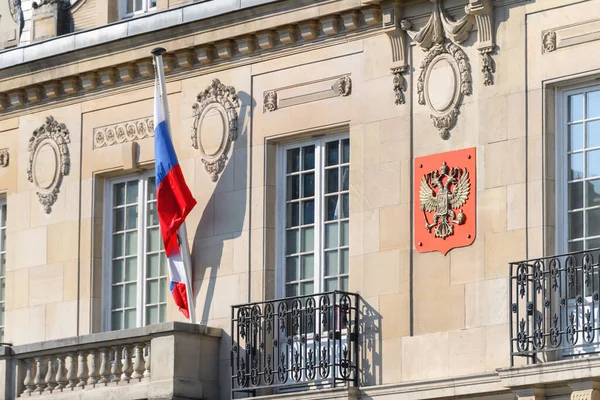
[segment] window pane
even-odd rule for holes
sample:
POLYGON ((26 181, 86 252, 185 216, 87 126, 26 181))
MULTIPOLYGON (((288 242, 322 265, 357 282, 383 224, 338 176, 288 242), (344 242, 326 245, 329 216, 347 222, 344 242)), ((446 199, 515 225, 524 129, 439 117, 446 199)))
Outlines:
POLYGON ((340 280, 341 285, 340 286, 340 290, 344 291, 348 291, 348 282, 349 280, 347 276, 343 276, 345 277, 341 277, 340 280))
POLYGON ((333 248, 338 246, 338 224, 336 223, 325 224, 325 248, 333 248))
POLYGON ((160 274, 161 276, 165 276, 166 274, 166 270, 168 263, 165 253, 166 252, 161 252, 160 257, 161 261, 160 268, 160 274))
POLYGON ((340 246, 345 246, 349 245, 349 223, 348 221, 344 221, 340 223, 340 246))
POLYGON ((114 206, 123 205, 125 204, 125 183, 114 184, 114 193, 113 204, 114 206))
POLYGON ((133 1, 135 0, 126 0, 126 13, 129 14, 133 13, 133 1))
POLYGON ((326 188, 326 193, 333 193, 338 191, 338 168, 336 168, 332 169, 326 170, 325 177, 326 182, 325 186, 326 188))
POLYGON ((300 170, 300 149, 296 148, 297 149, 292 149, 287 151, 287 173, 296 172, 300 170))
POLYGON ((600 208, 595 208, 597 209, 588 210, 586 214, 586 237, 600 235, 600 208))
POLYGON ((159 307, 159 322, 162 323, 166 321, 166 306, 165 304, 161 304, 159 307))
POLYGON ((125 209, 123 208, 118 208, 114 210, 113 211, 113 232, 116 232, 124 230, 125 224, 125 209))
POLYGON ((131 181, 127 183, 127 204, 132 204, 137 203, 138 199, 138 182, 136 181, 131 181))
POLYGON ((112 287, 111 305, 112 309, 118 309, 123 307, 123 286, 121 285, 117 285, 112 287))
POLYGON ((339 218, 338 197, 338 195, 336 195, 332 196, 326 197, 326 221, 329 221, 334 220, 339 218))
POLYGON ((596 238, 596 239, 587 240, 585 245, 587 250, 593 249, 600 248, 600 238, 596 238))
POLYGON ((159 313, 158 306, 150 306, 146 308, 146 325, 157 324, 159 321, 159 313))
POLYGON ((583 250, 583 246, 584 242, 582 241, 579 241, 575 242, 570 242, 568 248, 569 248, 568 252, 573 252, 583 250))
POLYGON ((292 257, 287 257, 286 260, 286 276, 285 278, 286 282, 290 282, 298 280, 298 257, 294 256, 292 257))
POLYGON ((125 260, 125 281, 136 281, 137 279, 137 257, 130 257, 125 260))
POLYGON ((339 251, 335 250, 334 251, 330 251, 325 253, 325 276, 336 276, 338 273, 338 252, 339 251))
POLYGON ((137 242, 138 240, 137 231, 133 231, 131 232, 127 232, 126 235, 126 254, 129 255, 135 255, 137 252, 137 242))
POLYGON ((159 297, 159 281, 157 280, 150 280, 152 281, 147 281, 146 288, 146 302, 149 303, 158 303, 159 297))
POLYGON ((166 302, 167 283, 167 279, 165 278, 161 278, 160 281, 160 294, 159 301, 162 303, 166 302))
POLYGON ((309 279, 313 279, 314 275, 314 256, 312 255, 304 255, 306 256, 302 256, 301 267, 301 279, 304 280, 309 279))
POLYGON ((600 180, 594 180, 590 181, 586 181, 586 207, 592 207, 600 205, 600 180))
POLYGON ((135 11, 139 11, 143 10, 143 0, 135 0, 135 11))
POLYGON ((6 204, 5 204, 0 207, 0 226, 5 227, 6 225, 7 212, 7 208, 6 204))
POLYGON ((339 157, 338 152, 339 143, 338 141, 334 141, 332 142, 328 142, 326 145, 326 166, 335 165, 339 163, 339 157))
POLYGON ((297 296, 298 294, 298 285, 296 284, 288 284, 290 285, 286 285, 286 297, 290 297, 297 296))
POLYGON ((314 250, 314 228, 310 227, 306 228, 302 228, 302 236, 301 251, 304 252, 309 252, 314 250))
POLYGON ((297 202, 293 202, 295 203, 291 203, 287 204, 287 210, 286 227, 295 227, 299 225, 299 203, 297 202))
POLYGON ((349 139, 343 139, 342 142, 342 163, 349 163, 350 153, 350 148, 349 139))
POLYGON ((6 255, 4 254, 0 254, 0 275, 2 275, 4 276, 6 272, 6 255))
POLYGON ((341 195, 342 201, 342 205, 339 218, 348 218, 349 216, 349 194, 343 194, 341 195))
POLYGON ((152 254, 147 256, 147 277, 150 278, 158 277, 159 275, 160 263, 160 258, 159 254, 152 254))
POLYGON ((127 329, 136 327, 137 323, 136 322, 136 312, 135 308, 130 310, 126 310, 124 313, 124 320, 125 318, 124 324, 124 328, 127 329))
POLYGON ((590 122, 586 123, 586 131, 587 143, 587 147, 596 147, 600 146, 600 120, 590 122))
POLYGON ((342 173, 341 182, 341 190, 344 191, 349 190, 349 166, 345 166, 341 168, 341 175, 342 173))
POLYGON ((147 226, 155 226, 159 225, 158 215, 157 210, 157 204, 156 202, 155 202, 148 203, 148 205, 147 226))
POLYGON ((586 162, 587 164, 586 169, 587 173, 586 177, 600 176, 600 150, 596 150, 594 151, 590 151, 586 153, 586 162))
POLYGON ((287 178, 287 200, 291 200, 298 199, 300 196, 299 181, 299 176, 295 175, 297 176, 291 176, 287 178))
POLYGON ((586 117, 591 118, 600 117, 600 91, 596 91, 587 93, 587 113, 586 117))
POLYGON ((148 200, 152 200, 156 199, 156 192, 155 179, 154 177, 150 177, 148 180, 147 189, 147 194, 148 200))
MULTIPOLYGON (((579 182, 575 183, 568 184, 568 210, 578 209, 583 207, 583 182, 579 182)), ((587 190, 590 190, 589 186, 587 190)))
POLYGON ((313 282, 303 282, 301 285, 301 295, 308 295, 313 294, 314 290, 314 286, 313 282))
POLYGON ((569 213, 568 217, 569 225, 569 239, 573 239, 583 237, 583 212, 581 211, 579 212, 569 213))
POLYGON ((568 117, 569 122, 574 121, 583 120, 583 95, 581 94, 569 96, 569 119, 568 117))
POLYGON ((308 201, 303 201, 303 224, 313 224, 314 222, 314 200, 306 200, 308 201))
POLYGON ((113 311, 111 314, 111 329, 114 330, 119 330, 123 329, 123 325, 122 322, 123 318, 123 314, 122 311, 113 311))
POLYGON ((126 284, 125 287, 125 299, 124 306, 127 307, 135 307, 137 303, 137 285, 136 283, 132 283, 130 284, 126 284))
POLYGON ((147 251, 159 251, 160 249, 160 244, 162 239, 160 235, 160 231, 158 227, 153 228, 147 229, 147 251))
POLYGON ((137 217, 138 215, 137 210, 137 206, 128 206, 126 210, 126 228, 129 229, 133 229, 137 228, 137 221, 138 223, 137 217))
POLYGON ((6 251, 6 229, 0 229, 0 251, 6 251))
POLYGON ((315 146, 307 146, 303 148, 303 170, 307 170, 314 169, 315 161, 315 146))
POLYGON ((569 126, 569 137, 568 135, 569 141, 568 150, 570 151, 577 150, 581 150, 583 147, 583 122, 578 124, 574 124, 569 126))
POLYGON ((121 260, 114 260, 112 263, 112 281, 113 283, 122 282, 123 280, 123 261, 121 260))
POLYGON ((124 234, 116 234, 114 235, 113 236, 113 257, 119 257, 123 255, 124 247, 124 234))
POLYGON ((298 252, 298 231, 299 230, 295 229, 294 230, 290 230, 286 232, 286 254, 293 254, 298 252))
POLYGON ((333 291, 338 289, 338 284, 337 286, 338 280, 337 278, 333 278, 331 279, 326 279, 325 282, 325 291, 328 292, 333 291))
POLYGON ((341 250, 340 251, 340 265, 339 263, 340 269, 340 274, 347 274, 349 270, 349 249, 343 249, 341 250))
POLYGON ((569 180, 578 179, 583 179, 583 153, 576 153, 578 154, 573 154, 569 156, 569 171, 568 178, 569 180))
POLYGON ((303 197, 310 197, 314 196, 315 190, 315 184, 314 173, 309 173, 301 175, 303 176, 303 197))

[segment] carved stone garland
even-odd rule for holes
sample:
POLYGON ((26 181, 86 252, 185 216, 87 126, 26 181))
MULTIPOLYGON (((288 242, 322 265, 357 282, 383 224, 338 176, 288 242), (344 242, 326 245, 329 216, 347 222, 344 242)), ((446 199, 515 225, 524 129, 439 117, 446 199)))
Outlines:
POLYGON ((191 137, 192 141, 192 146, 200 151, 205 168, 210 175, 213 182, 217 181, 220 174, 224 169, 228 159, 227 155, 231 146, 231 143, 237 140, 238 130, 238 114, 236 108, 240 107, 240 102, 234 87, 222 84, 218 79, 214 79, 211 85, 209 86, 197 96, 197 100, 193 106, 195 119, 193 124, 191 137), (203 125, 207 117, 212 118, 220 118, 222 125, 222 132, 217 132, 213 131, 209 133, 208 128, 203 130, 203 125), (209 151, 204 141, 210 140, 211 134, 214 138, 216 134, 218 143, 215 151, 209 151))
POLYGON ((28 168, 27 167, 28 180, 36 185, 38 198, 44 209, 45 213, 49 214, 58 196, 64 175, 65 176, 69 175, 70 169, 70 155, 68 147, 70 140, 69 132, 64 123, 58 123, 53 116, 46 117, 46 123, 34 131, 29 141, 28 149, 30 153, 28 168))

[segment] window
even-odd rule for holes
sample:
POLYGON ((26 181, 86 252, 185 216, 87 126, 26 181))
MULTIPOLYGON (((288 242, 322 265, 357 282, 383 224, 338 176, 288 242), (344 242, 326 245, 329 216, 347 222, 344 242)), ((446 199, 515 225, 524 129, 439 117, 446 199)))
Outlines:
POLYGON ((5 280, 6 272, 6 216, 7 208, 6 199, 2 199, 0 202, 0 342, 4 342, 5 322, 5 293, 6 284, 5 280))
POLYGON ((350 143, 348 137, 336 136, 308 142, 283 146, 280 152, 280 167, 278 173, 279 185, 278 200, 280 237, 286 237, 280 247, 280 265, 284 266, 283 271, 279 271, 280 295, 288 297, 338 290, 348 290, 349 240, 349 171, 350 143))
POLYGON ((110 181, 107 187, 106 199, 107 209, 105 224, 106 240, 107 245, 104 261, 106 289, 106 325, 109 330, 127 329, 166 321, 167 273, 167 264, 160 232, 156 204, 155 176, 147 174, 110 181))
POLYGON ((156 9, 157 0, 120 0, 120 11, 122 18, 129 18, 133 16, 151 11, 156 9))
POLYGON ((566 190, 559 190, 558 193, 564 193, 562 209, 566 211, 566 229, 562 229, 562 243, 567 243, 567 248, 569 252, 596 248, 600 247, 600 87, 590 87, 582 89, 565 92, 563 97, 562 128, 564 134, 560 135, 562 140, 558 147, 567 158, 556 163, 559 167, 558 175, 566 186, 566 190))

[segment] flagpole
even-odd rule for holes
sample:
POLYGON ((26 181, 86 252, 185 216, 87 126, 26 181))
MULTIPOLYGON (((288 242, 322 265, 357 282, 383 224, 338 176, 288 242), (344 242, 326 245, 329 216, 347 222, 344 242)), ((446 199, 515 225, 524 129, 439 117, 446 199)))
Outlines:
MULTIPOLYGON (((180 242, 180 249, 182 256, 186 274, 185 275, 186 292, 190 318, 189 319, 190 323, 195 324, 195 309, 193 299, 193 290, 191 282, 191 274, 192 270, 191 265, 191 256, 190 254, 186 227, 185 221, 180 227, 178 231, 180 242)), ((155 72, 159 83, 161 100, 163 105, 163 109, 165 114, 165 121, 167 125, 169 134, 171 131, 170 126, 170 116, 168 108, 167 94, 164 73, 162 55, 167 51, 163 48, 156 48, 151 51, 154 61, 155 72)))

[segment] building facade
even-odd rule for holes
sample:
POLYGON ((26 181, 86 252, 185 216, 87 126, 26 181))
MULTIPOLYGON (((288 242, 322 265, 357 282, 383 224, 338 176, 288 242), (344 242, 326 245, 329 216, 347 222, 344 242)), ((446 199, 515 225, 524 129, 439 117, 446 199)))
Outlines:
POLYGON ((599 0, 70 0, 5 0, 0 5, 0 314, 0 398, 38 397, 52 399, 221 399, 251 397, 303 399, 600 399, 600 224, 600 43, 599 0), (172 138, 183 173, 197 203, 187 220, 197 325, 189 324, 173 304, 156 210, 153 103, 155 75, 151 50, 163 46, 172 138))

